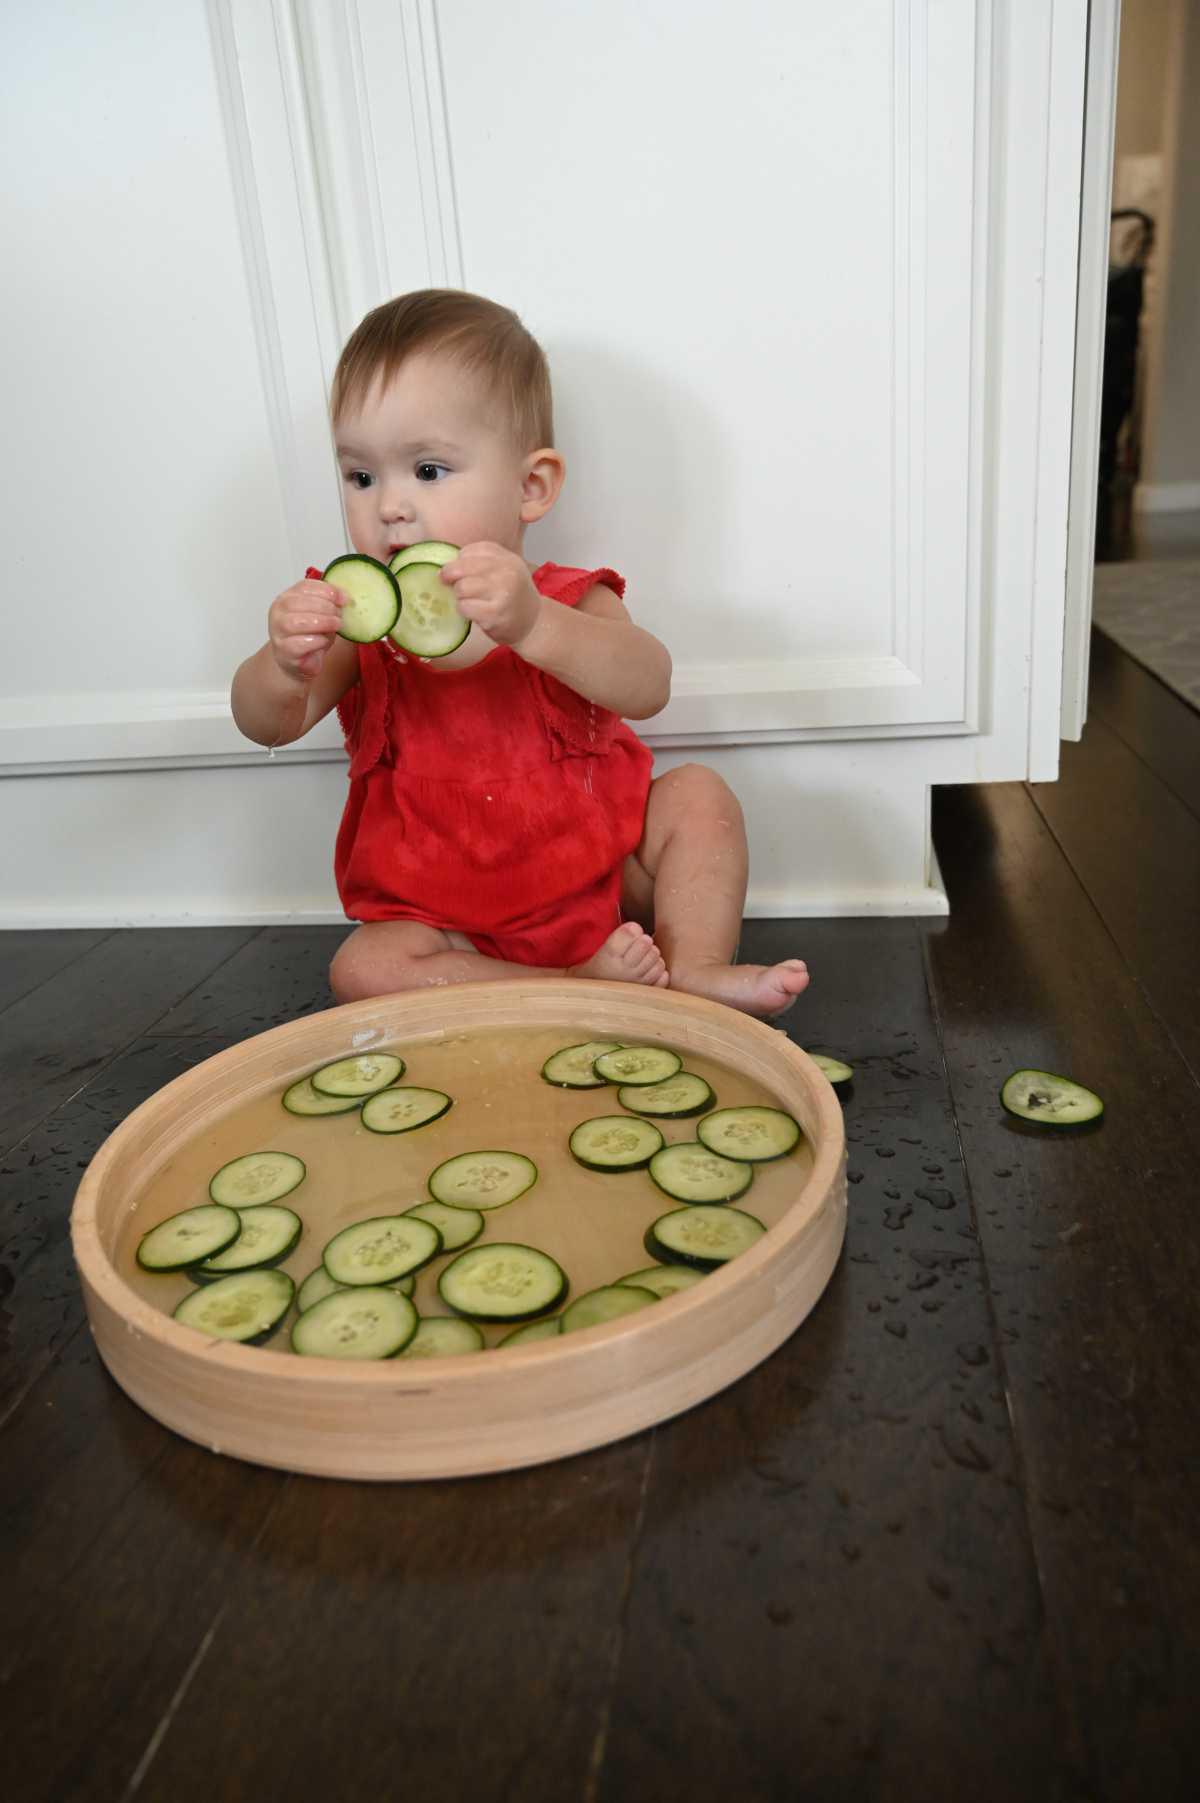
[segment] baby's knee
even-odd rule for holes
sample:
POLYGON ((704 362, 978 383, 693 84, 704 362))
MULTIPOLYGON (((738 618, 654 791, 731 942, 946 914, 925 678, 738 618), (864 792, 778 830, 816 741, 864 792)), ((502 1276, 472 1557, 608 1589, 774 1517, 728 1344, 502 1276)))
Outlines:
POLYGON ((742 811, 736 795, 722 777, 710 767, 695 763, 687 763, 676 767, 657 780, 667 786, 667 794, 673 806, 688 814, 702 813, 724 819, 729 825, 741 825, 742 811))
POLYGON ((329 985, 336 1002, 340 1004, 366 999, 376 992, 372 985, 367 964, 356 945, 352 934, 338 949, 331 962, 329 973, 329 985))

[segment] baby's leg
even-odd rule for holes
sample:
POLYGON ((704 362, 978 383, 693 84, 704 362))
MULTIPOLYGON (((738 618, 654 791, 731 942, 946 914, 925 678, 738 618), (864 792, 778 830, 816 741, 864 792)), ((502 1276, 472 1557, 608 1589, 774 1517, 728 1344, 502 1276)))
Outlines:
POLYGON ((344 1003, 415 988, 479 981, 575 976, 658 985, 667 983, 666 967, 656 944, 639 926, 628 922, 614 931, 588 962, 569 968, 544 968, 503 961, 478 952, 464 935, 437 929, 418 922, 399 920, 361 924, 339 947, 330 969, 330 984, 337 1002, 344 1003))
POLYGON ((625 869, 625 912, 644 920, 653 917, 655 939, 665 959, 672 988, 704 996, 763 1018, 777 1015, 791 1005, 810 980, 805 962, 793 958, 772 966, 732 963, 739 935, 747 886, 748 858, 742 811, 736 797, 720 777, 704 766, 686 764, 652 782, 642 844, 625 869))

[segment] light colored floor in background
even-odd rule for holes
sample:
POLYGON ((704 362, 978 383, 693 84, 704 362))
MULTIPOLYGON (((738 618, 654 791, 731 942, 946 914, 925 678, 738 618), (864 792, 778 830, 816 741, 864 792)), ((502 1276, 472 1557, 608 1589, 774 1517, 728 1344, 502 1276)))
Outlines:
POLYGON ((1095 568, 1093 622, 1120 646, 1196 707, 1200 708, 1200 511, 1170 514, 1139 514, 1135 520, 1133 556, 1129 561, 1100 563, 1095 568))

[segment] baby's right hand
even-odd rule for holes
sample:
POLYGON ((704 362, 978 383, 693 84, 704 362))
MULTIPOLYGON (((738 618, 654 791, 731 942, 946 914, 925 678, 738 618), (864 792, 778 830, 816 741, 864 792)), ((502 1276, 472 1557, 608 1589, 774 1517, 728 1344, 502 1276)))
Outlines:
POLYGON ((308 684, 315 679, 337 634, 341 611, 348 599, 342 592, 322 579, 307 577, 279 595, 271 605, 268 616, 269 641, 274 658, 282 671, 294 680, 308 684))

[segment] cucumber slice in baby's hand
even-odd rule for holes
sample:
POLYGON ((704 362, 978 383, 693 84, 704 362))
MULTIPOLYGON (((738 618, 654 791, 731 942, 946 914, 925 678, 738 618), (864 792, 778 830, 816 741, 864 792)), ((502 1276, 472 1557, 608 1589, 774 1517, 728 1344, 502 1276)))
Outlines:
POLYGON ((417 562, 414 556, 398 570, 394 578, 401 600, 400 614, 390 629, 390 637, 401 649, 417 657, 435 659, 446 656, 464 642, 470 631, 471 622, 460 613, 454 591, 440 578, 441 563, 449 560, 417 562))
POLYGON ((411 564, 427 564, 439 568, 451 561, 458 555, 460 547, 441 541, 421 541, 396 552, 389 561, 388 567, 393 575, 398 575, 401 570, 411 564))
POLYGON ((1056 1127, 1078 1126, 1096 1120, 1103 1114, 1104 1104, 1095 1093, 1067 1078, 1038 1070, 1024 1069, 1013 1073, 1002 1087, 1000 1098, 1005 1110, 1023 1120, 1056 1127))
POLYGON ((231 1274, 206 1287, 192 1291, 174 1310, 174 1319, 213 1337, 245 1344, 257 1344, 269 1338, 287 1313, 295 1293, 294 1281, 285 1273, 273 1269, 231 1274))
POLYGON ((221 1166, 209 1182, 209 1195, 213 1201, 238 1209, 267 1204, 277 1201, 297 1187, 307 1174, 302 1160, 291 1154, 272 1151, 263 1151, 244 1155, 221 1166))
POLYGON ((341 611, 338 627, 338 635, 355 643, 371 643, 383 638, 394 626, 400 611, 401 601, 395 577, 387 566, 368 556, 357 554, 347 554, 337 558, 324 570, 324 578, 349 598, 341 611))

